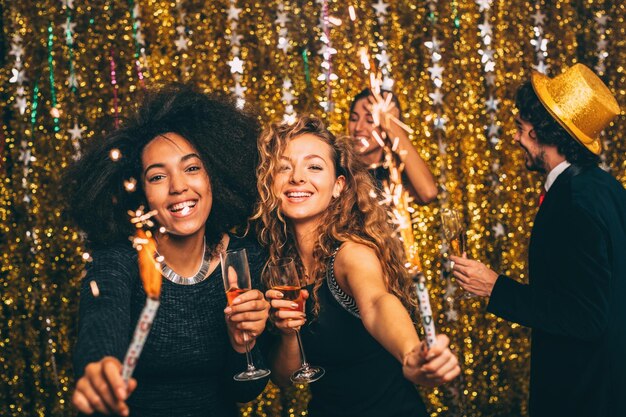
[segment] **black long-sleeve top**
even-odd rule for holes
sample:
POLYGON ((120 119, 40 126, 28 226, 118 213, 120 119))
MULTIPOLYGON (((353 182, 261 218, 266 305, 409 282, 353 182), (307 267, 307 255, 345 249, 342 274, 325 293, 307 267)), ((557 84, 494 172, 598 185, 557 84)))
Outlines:
MULTIPOLYGON (((159 309, 133 375, 138 380, 138 386, 128 400, 131 417, 188 416, 232 417, 236 415, 236 403, 253 400, 265 387, 268 378, 250 382, 235 382, 233 375, 246 369, 245 356, 234 351, 229 342, 223 310, 227 306, 220 266, 205 280, 193 285, 177 285, 163 278, 159 309)), ((77 379, 82 376, 86 365, 110 355, 123 360, 141 311, 145 304, 146 296, 139 277, 136 251, 129 245, 94 251, 82 284, 79 312, 79 333, 74 355, 74 366, 77 379), (100 295, 94 298, 90 286, 91 281, 96 281, 100 295)), ((243 247, 247 249, 253 288, 259 288, 260 273, 264 260, 260 247, 249 240, 231 237, 228 250, 243 247)), ((252 351, 257 365, 264 365, 256 346, 252 351)))

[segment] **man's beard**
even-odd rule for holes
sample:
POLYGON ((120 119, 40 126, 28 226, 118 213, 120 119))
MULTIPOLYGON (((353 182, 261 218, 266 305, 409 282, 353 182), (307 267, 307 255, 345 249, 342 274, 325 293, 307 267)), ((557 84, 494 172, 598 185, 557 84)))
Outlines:
POLYGON ((526 158, 525 163, 527 170, 534 172, 546 173, 545 153, 542 147, 539 151, 537 155, 533 156, 526 148, 522 146, 525 151, 526 158))

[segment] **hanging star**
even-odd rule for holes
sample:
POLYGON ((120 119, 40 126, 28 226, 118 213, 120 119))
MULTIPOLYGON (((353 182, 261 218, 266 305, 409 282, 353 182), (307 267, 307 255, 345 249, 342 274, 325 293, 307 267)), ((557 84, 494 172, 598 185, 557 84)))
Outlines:
POLYGON ((278 41, 277 49, 282 50, 286 55, 291 48, 292 47, 288 39, 284 37, 280 37, 278 41))
POLYGON ((487 36, 492 34, 492 27, 490 23, 486 21, 482 24, 479 24, 478 27, 480 31, 480 36, 483 37, 487 36))
POLYGON ((277 14, 277 18, 275 19, 274 23, 279 25, 281 26, 285 26, 290 20, 288 17, 288 16, 287 12, 283 11, 279 11, 277 14))
POLYGON ((78 84, 77 77, 75 73, 71 73, 68 78, 68 86, 71 88, 78 88, 78 84))
POLYGON ((85 129, 85 127, 80 127, 76 121, 72 129, 68 130, 68 132, 71 136, 71 140, 77 140, 82 139, 82 134, 85 129))
POLYGON ((599 62, 594 68, 600 75, 603 75, 606 69, 605 65, 603 62, 599 62))
POLYGON ((386 75, 383 79, 381 86, 382 89, 391 91, 393 87, 395 82, 394 81, 391 77, 387 76, 386 75))
POLYGON ((482 12, 491 8, 492 0, 476 0, 476 3, 479 7, 479 12, 482 12))
POLYGON ((239 57, 235 56, 232 60, 227 62, 228 64, 231 68, 230 69, 231 73, 236 73, 243 74, 243 67, 244 61, 239 58, 239 57))
POLYGON ((494 161, 492 164, 492 170, 493 172, 497 172, 500 168, 500 165, 498 161, 494 161))
POLYGON ((296 121, 296 119, 297 115, 293 113, 289 114, 284 114, 283 117, 283 123, 285 123, 289 125, 293 125, 296 121))
POLYGON ((446 116, 443 116, 435 118, 434 124, 434 128, 440 130, 445 130, 445 124, 447 121, 448 120, 444 117, 446 116))
POLYGON ((134 5, 133 12, 132 11, 134 20, 135 19, 139 19, 141 16, 141 11, 139 5, 139 3, 135 3, 134 5))
POLYGON ((488 129, 488 133, 487 135, 488 137, 497 136, 499 131, 499 127, 495 123, 491 123, 488 129))
POLYGON ((601 14, 599 15, 594 17, 594 18, 598 25, 602 26, 606 26, 608 22, 609 18, 609 16, 605 14, 601 14))
POLYGON ((441 89, 436 89, 434 93, 430 93, 428 94, 429 96, 433 101, 433 105, 443 105, 443 95, 440 90, 441 89))
POLYGON ((380 53, 375 55, 379 62, 379 68, 385 67, 385 66, 389 65, 390 61, 390 58, 386 51, 387 50, 382 50, 380 53))
POLYGON ((542 59, 538 64, 533 66, 535 70, 543 74, 546 74, 548 69, 549 69, 549 65, 545 64, 545 63, 542 59))
POLYGON ((292 85, 292 82, 289 77, 286 77, 283 81, 282 88, 285 89, 291 89, 292 85))
POLYGON ((441 155, 445 155, 447 152, 447 144, 443 142, 441 142, 438 144, 439 152, 441 155))
POLYGON ((178 39, 174 42, 178 51, 187 50, 188 48, 188 43, 186 38, 181 34, 178 39))
POLYGON ((136 42, 140 45, 145 46, 145 39, 141 29, 138 29, 135 36, 136 42))
POLYGON ((23 115, 25 112, 27 106, 26 97, 17 97, 14 106, 19 109, 20 115, 23 115))
POLYGON ((16 90, 16 95, 21 96, 25 95, 25 87, 20 85, 16 90))
POLYGON ((603 39, 600 39, 596 42, 597 48, 600 51, 605 51, 608 43, 606 39, 605 38, 601 38, 603 39))
POLYGON ((241 8, 237 8, 234 4, 231 4, 228 11, 228 15, 227 19, 230 20, 239 20, 239 15, 242 10, 241 8))
POLYGON ((24 53, 24 49, 22 45, 19 45, 14 43, 11 45, 11 49, 9 52, 10 55, 14 55, 18 61, 24 53))
POLYGON ((29 148, 25 148, 20 150, 18 160, 22 161, 24 165, 28 165, 31 162, 32 158, 31 150, 29 148))
POLYGON ((534 22, 535 25, 544 25, 545 20, 546 16, 542 11, 538 9, 532 16, 532 18, 534 22))
POLYGON ((451 297, 453 297, 457 289, 457 287, 453 282, 453 281, 449 279, 445 280, 447 281, 446 288, 445 286, 444 293, 446 298, 451 297))
POLYGON ((491 49, 486 49, 484 50, 480 49, 479 51, 479 55, 480 53, 482 57, 480 62, 485 63, 493 60, 493 55, 494 57, 495 50, 491 49))
POLYGON ((282 96, 282 100, 287 103, 291 103, 294 99, 295 98, 291 91, 287 90, 284 90, 282 96))
POLYGON ((184 25, 180 25, 176 27, 176 30, 179 35, 185 35, 186 33, 186 27, 184 25))
POLYGON ((456 310, 452 309, 445 311, 445 315, 447 320, 450 321, 458 321, 458 314, 456 310))
POLYGON ((437 78, 441 79, 444 68, 437 63, 432 66, 427 68, 431 75, 431 79, 437 79, 437 78))
POLYGON ((490 96, 486 103, 487 109, 488 111, 492 111, 497 112, 498 110, 498 106, 500 101, 499 99, 495 99, 491 94, 490 96))
POLYGON ((496 238, 501 236, 505 236, 505 232, 504 227, 502 224, 503 223, 498 222, 495 226, 492 227, 492 229, 496 238))
POLYGON ((74 9, 73 0, 62 0, 63 3, 65 3, 66 7, 70 9, 74 9))
POLYGON ((237 81, 234 87, 231 87, 230 89, 234 94, 235 96, 239 97, 243 97, 245 92, 247 89, 247 87, 243 86, 237 81))
POLYGON ((432 51, 439 51, 440 47, 440 41, 435 37, 437 36, 433 36, 432 40, 424 43, 426 47, 432 51))
POLYGON ((490 72, 491 73, 486 74, 485 77, 488 86, 493 86, 495 85, 495 76, 494 74, 490 72))
POLYGON ((240 46, 241 44, 242 35, 237 34, 239 33, 233 32, 232 32, 229 38, 230 40, 230 44, 233 46, 240 46))
POLYGON ((494 146, 500 143, 501 139, 496 135, 495 135, 490 138, 490 143, 494 145, 494 146))
POLYGON ((12 72, 13 76, 10 78, 9 82, 12 83, 16 83, 21 84, 27 79, 24 75, 24 70, 17 70, 16 68, 12 68, 12 72))
POLYGON ((386 15, 387 13, 387 8, 390 6, 387 4, 382 0, 377 0, 379 1, 371 6, 376 10, 376 14, 379 15, 386 15))
POLYGON ((67 37, 67 33, 73 34, 74 33, 74 29, 76 25, 76 23, 72 22, 70 18, 68 17, 64 25, 62 25, 63 30, 67 37))

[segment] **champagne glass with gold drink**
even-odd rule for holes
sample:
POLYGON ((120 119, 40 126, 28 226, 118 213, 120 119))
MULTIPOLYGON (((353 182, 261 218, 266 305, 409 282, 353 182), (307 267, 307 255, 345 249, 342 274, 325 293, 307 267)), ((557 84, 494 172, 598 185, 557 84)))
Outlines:
MULTIPOLYGON (((465 231, 462 225, 458 211, 450 208, 444 208, 441 212, 441 217, 443 233, 446 240, 447 240, 450 253, 456 256, 463 256, 466 250, 466 242, 465 231)), ((466 292, 462 297, 471 298, 472 294, 466 292)))
MULTIPOLYGON (((244 248, 236 250, 230 251, 220 254, 222 274, 228 305, 230 306, 235 298, 245 292, 251 289, 251 283, 249 267, 246 250, 244 248)), ((246 381, 260 379, 270 374, 270 371, 266 369, 257 369, 254 365, 249 345, 249 337, 244 332, 247 364, 247 369, 233 377, 235 381, 246 381)))
MULTIPOLYGON (((283 300, 292 301, 296 307, 290 308, 283 307, 281 310, 299 311, 304 312, 305 301, 302 296, 301 291, 301 285, 293 258, 282 258, 275 262, 270 262, 267 267, 268 281, 270 286, 273 290, 280 291, 283 295, 283 300)), ((317 366, 313 366, 308 363, 304 351, 299 329, 294 329, 300 353, 301 363, 301 367, 292 374, 290 378, 293 383, 308 383, 313 382, 319 379, 325 374, 325 370, 321 367, 317 366)))

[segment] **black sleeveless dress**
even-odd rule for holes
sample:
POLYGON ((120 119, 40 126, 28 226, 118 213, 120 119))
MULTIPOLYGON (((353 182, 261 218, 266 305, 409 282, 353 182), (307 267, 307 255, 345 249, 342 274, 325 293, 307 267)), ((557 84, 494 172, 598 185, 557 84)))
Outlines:
MULTIPOLYGON (((309 417, 407 417, 428 416, 427 412, 418 392, 414 385, 404 378, 400 363, 369 334, 361 321, 355 301, 340 289, 334 277, 334 254, 330 259, 326 279, 318 293, 320 308, 318 317, 309 321, 301 330, 304 348, 309 364, 322 366, 327 373, 319 380, 309 385, 313 397, 309 405, 309 417)), ((312 302, 307 302, 307 317, 312 317, 312 302)), ((312 293, 312 286, 308 286, 309 292, 312 293)))

